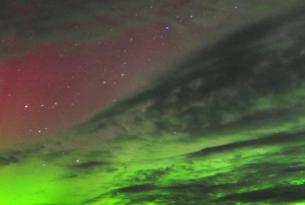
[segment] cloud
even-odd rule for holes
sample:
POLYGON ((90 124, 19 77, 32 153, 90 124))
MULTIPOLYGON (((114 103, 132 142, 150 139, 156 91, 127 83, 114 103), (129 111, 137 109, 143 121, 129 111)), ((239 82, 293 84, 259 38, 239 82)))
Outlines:
POLYGON ((246 192, 242 193, 238 193, 227 196, 218 200, 224 202, 224 201, 231 202, 261 202, 265 201, 273 203, 295 202, 304 199, 305 190, 304 185, 297 185, 293 186, 288 186, 278 187, 266 189, 255 191, 246 192))
POLYGON ((272 145, 274 146, 286 144, 292 142, 294 143, 298 141, 303 141, 304 135, 305 135, 304 131, 299 133, 286 133, 274 134, 270 136, 261 136, 260 138, 256 139, 247 140, 233 143, 228 143, 223 145, 212 147, 205 148, 199 151, 190 154, 189 156, 194 157, 202 157, 207 156, 211 154, 217 154, 223 152, 233 151, 237 149, 246 148, 253 148, 261 146, 268 146, 272 145))

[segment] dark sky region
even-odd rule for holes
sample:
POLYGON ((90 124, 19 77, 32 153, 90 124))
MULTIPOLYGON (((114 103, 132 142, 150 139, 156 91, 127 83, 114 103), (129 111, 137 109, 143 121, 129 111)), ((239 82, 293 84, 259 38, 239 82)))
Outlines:
POLYGON ((80 0, 57 0, 47 1, 3 0, 0 7, 0 135, 1 145, 36 139, 45 138, 59 129, 72 126, 87 119, 95 113, 111 105, 124 96, 128 96, 153 82, 153 79, 172 65, 180 61, 186 56, 191 55, 190 51, 197 49, 201 46, 207 44, 220 36, 241 25, 291 7, 295 4, 282 1, 269 1, 256 7, 249 1, 236 1, 166 0, 162 1, 148 0, 121 1, 97 0, 88 1, 80 0))

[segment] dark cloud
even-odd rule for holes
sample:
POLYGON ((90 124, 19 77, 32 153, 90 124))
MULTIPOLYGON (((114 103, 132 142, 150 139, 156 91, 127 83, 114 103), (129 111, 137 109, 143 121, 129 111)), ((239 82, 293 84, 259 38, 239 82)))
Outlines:
POLYGON ((297 185, 293 186, 287 186, 272 188, 255 191, 240 193, 230 195, 220 199, 218 200, 223 202, 225 201, 232 202, 260 202, 267 201, 273 203, 277 203, 292 202, 296 201, 303 200, 305 199, 305 189, 304 185, 297 185))
POLYGON ((2 152, 0 152, 0 165, 8 165, 18 163, 25 160, 34 155, 36 155, 41 152, 44 148, 44 146, 39 144, 34 144, 36 145, 31 145, 19 150, 10 150, 2 152))
POLYGON ((101 167, 109 165, 109 163, 107 162, 96 160, 91 160, 93 161, 88 161, 77 163, 75 163, 72 167, 72 168, 84 170, 89 170, 99 167, 101 167))
POLYGON ((298 141, 302 141, 304 140, 305 132, 300 132, 302 133, 283 133, 271 135, 272 136, 261 137, 258 139, 254 139, 228 144, 212 147, 205 148, 199 151, 190 154, 191 157, 201 157, 206 156, 210 154, 219 154, 217 153, 223 152, 232 151, 236 149, 247 148, 253 148, 261 146, 276 145, 285 143, 287 144, 291 143, 295 143, 298 141))
POLYGON ((112 193, 125 196, 129 199, 131 199, 130 203, 133 204, 149 202, 158 202, 162 201, 166 204, 177 204, 181 205, 186 204, 199 204, 211 202, 212 197, 211 196, 213 192, 221 191, 225 189, 231 189, 239 185, 231 183, 218 185, 210 185, 204 181, 197 181, 195 182, 190 182, 183 184, 175 184, 168 186, 157 186, 149 184, 140 185, 136 185, 122 188, 117 190, 112 193))
POLYGON ((141 185, 133 185, 128 187, 124 187, 117 190, 115 192, 133 193, 137 193, 149 191, 154 189, 154 186, 150 184, 145 184, 141 185))
POLYGON ((60 150, 56 151, 51 151, 47 153, 42 155, 42 159, 46 161, 50 161, 63 158, 68 155, 72 154, 73 152, 73 150, 60 150))
POLYGON ((135 175, 136 177, 134 179, 135 182, 140 181, 150 181, 152 182, 156 180, 165 175, 169 174, 172 170, 171 166, 163 169, 145 170, 143 171, 138 171, 135 175))
POLYGON ((0 154, 0 165, 7 165, 15 163, 18 163, 19 162, 19 158, 17 156, 19 155, 16 153, 11 153, 9 154, 5 154, 3 155, 2 153, 2 157, 0 154))
POLYGON ((78 161, 77 157, 72 155, 68 155, 67 158, 71 158, 68 160, 64 162, 58 162, 67 168, 66 173, 61 176, 60 175, 60 179, 72 179, 81 177, 85 175, 93 174, 99 172, 112 172, 116 171, 116 168, 112 166, 110 162, 99 160, 89 160, 91 159, 84 160, 80 160, 78 161), (73 158, 72 162, 74 163, 72 165, 70 162, 72 157, 73 158))
POLYGON ((271 94, 282 94, 297 87, 303 82, 305 75, 303 67, 305 60, 300 53, 305 46, 304 42, 305 36, 302 31, 304 23, 303 7, 283 15, 270 18, 249 25, 233 33, 226 38, 207 48, 200 50, 190 58, 173 69, 153 87, 134 97, 118 103, 106 111, 98 114, 78 129, 84 132, 95 132, 110 127, 118 128, 119 132, 126 134, 127 131, 123 129, 124 125, 121 126, 119 117, 134 109, 130 122, 134 122, 140 126, 142 122, 149 120, 153 123, 154 127, 151 131, 154 135, 176 131, 185 133, 187 135, 196 135, 208 130, 218 130, 233 126, 233 122, 240 126, 240 123, 247 124, 266 121, 275 117, 286 120, 289 113, 299 114, 300 102, 296 100, 294 105, 286 104, 281 108, 274 107, 260 112, 255 111, 256 99, 271 94), (226 115, 234 116, 231 121, 226 121, 226 115), (144 113, 141 108, 147 104, 144 113))

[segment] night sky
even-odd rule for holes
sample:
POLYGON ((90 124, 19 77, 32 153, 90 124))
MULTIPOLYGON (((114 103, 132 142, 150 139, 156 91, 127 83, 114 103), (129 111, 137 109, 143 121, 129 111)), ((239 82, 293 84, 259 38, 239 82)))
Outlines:
MULTIPOLYGON (((59 129, 66 128, 84 121, 97 112, 111 105, 121 98, 150 85, 154 79, 174 64, 187 56, 190 51, 194 50, 242 24, 271 14, 278 10, 268 11, 268 7, 274 7, 271 1, 257 8, 250 3, 238 1, 208 1, 204 2, 193 0, 139 1, 128 2, 120 1, 92 1, 88 2, 80 0, 74 1, 21 1, 2 1, 0 10, 1 16, 0 24, 2 31, 0 37, 0 129, 2 145, 47 137, 59 129)), ((286 3, 280 3, 277 7, 281 8, 286 3)))
POLYGON ((305 204, 305 148, 305 114, 305 34, 305 3, 301 0, 205 0, 64 0, 2 0, 0 7, 0 205, 144 205, 259 204, 305 204))
MULTIPOLYGON (((151 2, 126 4, 121 2, 115 3, 111 1, 92 1, 88 4, 84 1, 31 1, 31 3, 20 1, 6 1, 1 9, 2 19, 1 24, 4 30, 1 36, 1 92, 0 129, 2 134, 1 138, 24 138, 39 137, 55 129, 70 126, 87 118, 94 112, 99 111, 113 103, 123 96, 146 84, 149 75, 153 75, 162 69, 159 65, 170 61, 181 53, 185 48, 182 43, 178 45, 176 43, 182 36, 177 33, 177 26, 171 25, 178 22, 171 22, 163 9, 175 7, 180 10, 188 1, 156 3, 151 2)), ((182 24, 187 24, 193 19, 192 12, 179 11, 176 18, 183 18, 182 24)))

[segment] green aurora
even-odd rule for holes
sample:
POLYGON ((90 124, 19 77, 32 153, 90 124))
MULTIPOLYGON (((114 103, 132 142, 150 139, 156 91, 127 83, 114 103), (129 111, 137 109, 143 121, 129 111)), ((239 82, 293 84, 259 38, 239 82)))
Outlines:
POLYGON ((60 136, 43 143, 14 148, 0 153, 0 205, 151 205, 252 204, 305 204, 305 57, 305 17, 303 7, 288 13, 262 20, 237 30, 214 44, 195 53, 188 59, 177 66, 152 87, 143 92, 118 103, 83 124, 59 134, 60 136))

